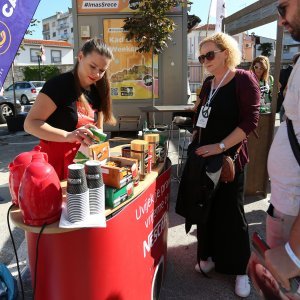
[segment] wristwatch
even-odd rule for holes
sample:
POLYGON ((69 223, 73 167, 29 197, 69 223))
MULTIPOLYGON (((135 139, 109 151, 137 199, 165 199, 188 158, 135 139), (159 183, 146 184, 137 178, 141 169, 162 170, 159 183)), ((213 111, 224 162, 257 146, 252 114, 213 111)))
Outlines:
POLYGON ((218 147, 219 145, 219 147, 222 151, 223 152, 227 151, 226 150, 226 147, 224 143, 222 142, 220 143, 219 143, 218 147))

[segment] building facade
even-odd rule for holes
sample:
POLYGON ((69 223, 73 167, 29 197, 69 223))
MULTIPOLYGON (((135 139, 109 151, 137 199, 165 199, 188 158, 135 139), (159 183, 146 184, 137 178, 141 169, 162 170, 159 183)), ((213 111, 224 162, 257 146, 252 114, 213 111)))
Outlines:
POLYGON ((19 55, 16 56, 15 61, 15 66, 23 66, 38 65, 39 61, 39 56, 41 53, 41 45, 44 50, 44 61, 39 62, 43 65, 68 65, 73 64, 74 59, 73 52, 73 45, 67 42, 63 41, 44 40, 28 39, 24 39, 23 44, 23 50, 19 49, 19 55))
POLYGON ((42 20, 43 30, 43 39, 46 40, 59 40, 66 41, 74 45, 73 26, 72 10, 70 7, 67 12, 58 12, 54 15, 49 17, 42 20))
POLYGON ((300 52, 300 43, 296 41, 291 37, 290 33, 286 30, 284 30, 283 39, 283 46, 282 61, 291 61, 294 55, 298 52, 300 52))

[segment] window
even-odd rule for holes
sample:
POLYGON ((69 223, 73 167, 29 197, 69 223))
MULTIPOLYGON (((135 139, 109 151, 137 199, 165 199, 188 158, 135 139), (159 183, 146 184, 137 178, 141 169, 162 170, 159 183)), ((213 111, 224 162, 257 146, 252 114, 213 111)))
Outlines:
POLYGON ((49 31, 49 23, 45 23, 47 24, 43 24, 43 31, 49 31))
POLYGON ((40 50, 39 48, 33 49, 35 48, 31 48, 30 51, 30 62, 38 62, 38 54, 40 50))
POLYGON ((16 90, 23 89, 24 89, 24 84, 22 83, 16 83, 15 88, 16 90))
POLYGON ((53 32, 52 36, 55 37, 56 37, 56 32, 53 32))
POLYGON ((56 26, 55 22, 52 22, 52 27, 55 27, 56 26))
POLYGON ((51 50, 51 63, 61 63, 61 51, 59 50, 51 50))
POLYGON ((73 33, 73 26, 71 29, 71 33, 73 33))
POLYGON ((13 84, 9 86, 6 90, 7 91, 12 91, 13 89, 13 84))

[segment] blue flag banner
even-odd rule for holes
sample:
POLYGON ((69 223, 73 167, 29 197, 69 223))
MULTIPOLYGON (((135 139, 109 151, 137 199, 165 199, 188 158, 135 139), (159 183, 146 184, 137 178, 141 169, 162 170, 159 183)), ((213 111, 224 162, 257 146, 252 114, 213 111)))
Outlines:
POLYGON ((13 61, 21 43, 32 18, 40 1, 41 0, 1 0, 0 9, 0 91, 4 83, 5 79, 13 61))

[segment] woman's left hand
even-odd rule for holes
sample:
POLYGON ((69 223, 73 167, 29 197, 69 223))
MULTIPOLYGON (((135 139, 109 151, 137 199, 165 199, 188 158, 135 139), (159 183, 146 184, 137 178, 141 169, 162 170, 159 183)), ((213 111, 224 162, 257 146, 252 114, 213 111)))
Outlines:
POLYGON ((218 144, 208 144, 210 145, 205 145, 200 147, 196 149, 195 153, 200 156, 204 157, 208 157, 210 156, 219 154, 223 152, 220 148, 218 144))

